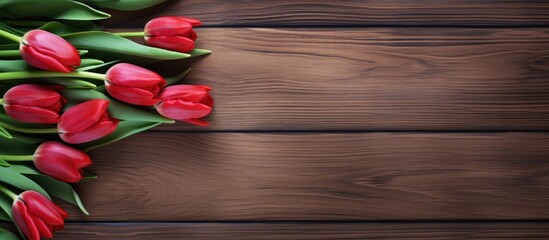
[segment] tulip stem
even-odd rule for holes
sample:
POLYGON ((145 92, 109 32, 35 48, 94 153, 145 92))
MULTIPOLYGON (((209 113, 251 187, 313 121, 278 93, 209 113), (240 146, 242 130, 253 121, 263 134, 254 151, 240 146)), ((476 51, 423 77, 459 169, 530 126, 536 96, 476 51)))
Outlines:
POLYGON ((24 128, 15 126, 2 122, 0 122, 0 126, 1 126, 7 129, 23 133, 43 134, 45 134, 58 133, 57 128, 24 128))
POLYGON ((3 98, 2 100, 0 97, 0 105, 1 105, 5 102, 3 98))
POLYGON ((20 51, 18 50, 0 50, 0 57, 20 57, 20 51))
POLYGON ((22 161, 33 161, 33 155, 0 155, 0 159, 7 161, 21 162, 22 161))
POLYGON ((1 185, 0 186, 0 191, 2 192, 14 200, 16 200, 18 197, 18 195, 1 185))
POLYGON ((115 33, 112 34, 122 37, 144 37, 144 32, 119 32, 115 33))
POLYGON ((17 43, 20 43, 22 38, 9 32, 2 30, 0 30, 0 36, 4 37, 5 38, 13 41, 17 43))
POLYGON ((24 79, 35 78, 59 78, 57 77, 66 78, 83 78, 97 80, 104 81, 105 77, 104 74, 82 71, 75 71, 67 73, 61 72, 39 71, 35 71, 31 72, 8 72, 0 73, 0 82, 3 80, 24 79))

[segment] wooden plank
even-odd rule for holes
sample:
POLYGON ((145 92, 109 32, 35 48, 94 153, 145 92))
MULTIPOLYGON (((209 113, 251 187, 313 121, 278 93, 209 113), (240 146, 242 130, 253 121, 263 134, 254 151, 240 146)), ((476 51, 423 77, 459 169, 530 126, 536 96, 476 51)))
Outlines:
MULTIPOLYGON (((200 46, 214 50, 213 54, 195 64, 188 83, 213 85, 216 105, 211 128, 200 128, 179 124, 159 129, 170 130, 461 130, 549 130, 549 31, 545 29, 431 29, 427 28, 407 29, 255 29, 200 29, 200 46)), ((168 64, 168 69, 182 69, 182 62, 168 64)))
POLYGON ((112 239, 123 240, 127 239, 136 240, 176 239, 181 240, 211 240, 220 239, 243 240, 277 240, 281 239, 290 240, 353 240, 376 239, 405 239, 410 240, 451 239, 549 239, 549 223, 407 223, 350 223, 318 224, 277 223, 273 224, 265 223, 242 223, 238 224, 228 223, 100 223, 93 224, 69 224, 65 230, 56 234, 56 240, 82 239, 80 240, 112 239))
POLYGON ((385 220, 412 219, 546 219, 549 214, 549 134, 525 133, 493 134, 421 134, 417 133, 319 134, 269 134, 203 133, 185 134, 146 133, 105 147, 92 154, 95 164, 91 170, 99 175, 99 179, 82 184, 79 190, 92 215, 85 218, 71 209, 72 220, 191 221, 274 220, 385 220))
POLYGON ((348 26, 366 25, 377 26, 411 25, 438 26, 442 25, 463 26, 515 26, 519 25, 540 26, 547 26, 549 22, 549 5, 548 1, 532 0, 517 1, 485 0, 448 0, 444 1, 428 0, 343 0, 339 1, 321 0, 299 0, 255 1, 251 2, 244 0, 231 1, 217 0, 194 0, 192 1, 168 1, 164 4, 144 11, 132 12, 116 12, 111 23, 115 23, 134 26, 141 26, 147 20, 157 16, 172 15, 192 16, 200 19, 208 26, 301 26, 309 25, 348 26))

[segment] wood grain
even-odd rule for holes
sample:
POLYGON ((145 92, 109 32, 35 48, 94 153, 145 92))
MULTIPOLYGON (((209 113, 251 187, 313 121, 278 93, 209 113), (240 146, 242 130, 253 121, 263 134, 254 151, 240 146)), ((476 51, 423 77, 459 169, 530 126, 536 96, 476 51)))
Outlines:
POLYGON ((263 223, 235 224, 227 223, 221 224, 207 223, 97 223, 95 224, 69 224, 65 230, 56 234, 56 240, 70 240, 74 239, 87 240, 101 240, 106 239, 127 240, 155 240, 159 239, 196 240, 215 240, 219 239, 242 240, 347 240, 384 239, 431 240, 438 239, 545 239, 549 238, 549 223, 410 223, 406 224, 398 223, 353 223, 312 224, 278 223, 273 224, 263 223))
POLYGON ((532 0, 515 1, 505 0, 447 0, 443 1, 429 0, 342 0, 338 1, 322 0, 296 0, 258 1, 238 0, 234 1, 218 0, 195 0, 191 1, 168 1, 164 4, 144 11, 132 12, 114 12, 114 19, 109 22, 132 26, 142 26, 147 20, 158 16, 171 15, 190 16, 201 19, 208 26, 304 26, 308 25, 341 26, 359 26, 363 25, 380 26, 408 25, 437 26, 443 25, 460 26, 547 26, 549 22, 549 5, 548 1, 532 0))
POLYGON ((91 213, 88 218, 71 210, 72 220, 191 221, 272 220, 373 220, 434 219, 546 219, 549 214, 549 134, 525 133, 493 134, 417 134, 408 133, 330 134, 249 134, 209 133, 179 134, 147 133, 107 146, 92 154, 95 164, 91 170, 100 176, 97 180, 82 184, 79 190, 91 213))
MULTIPOLYGON (((350 29, 200 29, 200 47, 212 49, 213 54, 195 64, 187 83, 213 85, 216 104, 210 128, 191 127, 181 124, 160 128, 166 130, 400 130, 549 130, 549 32, 545 29, 432 29, 428 28, 388 29, 355 28, 350 29)), ((182 69, 182 61, 166 65, 170 70, 182 69)))

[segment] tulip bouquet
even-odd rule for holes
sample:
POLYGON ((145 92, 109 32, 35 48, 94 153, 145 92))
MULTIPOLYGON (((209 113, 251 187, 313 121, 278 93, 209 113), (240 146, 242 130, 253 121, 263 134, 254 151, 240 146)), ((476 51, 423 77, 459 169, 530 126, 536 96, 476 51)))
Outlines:
MULTIPOLYGON (((112 33, 97 27, 97 20, 106 19, 111 15, 97 9, 135 10, 145 8, 165 0, 0 0, 0 97, 0 165, 0 221, 14 222, 22 238, 33 240, 52 238, 54 232, 63 229, 68 213, 54 203, 53 199, 64 200, 79 207, 83 213, 88 214, 72 184, 96 178, 93 174, 83 170, 93 163, 86 152, 164 123, 172 123, 177 120, 205 127, 209 123, 201 119, 211 112, 213 104, 210 87, 198 85, 184 85, 179 83, 190 71, 188 59, 211 53, 207 50, 195 48, 196 34, 193 28, 200 26, 201 22, 195 19, 175 16, 161 17, 149 21, 141 32, 124 32, 112 33), (181 69, 170 75, 165 76, 149 69, 151 65, 158 66, 162 61, 181 60, 181 69), (132 41, 136 37, 141 37, 144 44, 132 41)), ((12 232, 0 229, 0 240, 20 239, 12 232)))

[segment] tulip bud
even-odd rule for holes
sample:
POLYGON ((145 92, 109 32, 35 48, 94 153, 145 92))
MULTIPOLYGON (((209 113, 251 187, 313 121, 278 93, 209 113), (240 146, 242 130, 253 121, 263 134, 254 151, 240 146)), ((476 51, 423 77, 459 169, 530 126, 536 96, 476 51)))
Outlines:
POLYGON ((49 141, 41 144, 36 150, 34 154, 33 160, 36 167, 39 171, 51 177, 64 182, 71 183, 79 182, 84 176, 82 169, 92 164, 90 157, 82 151, 58 142, 49 141))
POLYGON ((54 231, 62 230, 64 227, 64 219, 68 218, 68 214, 61 208, 39 193, 34 191, 25 191, 19 195, 17 199, 13 203, 12 209, 13 219, 18 228, 24 233, 28 240, 40 240, 42 236, 43 238, 53 238, 54 231))
POLYGON ((42 30, 31 30, 23 36, 20 46, 20 53, 23 59, 29 64, 33 66, 44 70, 60 72, 70 72, 82 63, 78 52, 76 48, 64 39, 52 33, 42 30))
POLYGON ((170 50, 182 52, 191 52, 194 48, 194 43, 197 38, 196 32, 192 28, 202 25, 200 21, 196 19, 173 16, 166 16, 153 19, 146 24, 145 29, 145 40, 147 45, 170 50))
POLYGON ((161 115, 169 118, 186 122, 200 126, 209 126, 208 122, 198 119, 206 116, 211 112, 214 102, 209 92, 211 88, 206 86, 194 85, 178 85, 165 88, 160 95, 160 101, 154 106, 161 115))
POLYGON ((56 91, 56 86, 35 84, 21 84, 12 88, 5 93, 3 106, 8 116, 16 120, 27 123, 44 124, 56 124, 59 118, 59 112, 66 103, 65 98, 56 91))
POLYGON ((105 77, 106 81, 105 87, 110 95, 119 100, 131 104, 145 106, 152 106, 158 102, 158 96, 161 90, 166 84, 166 82, 164 78, 152 71, 135 65, 125 63, 121 63, 115 65, 108 70, 105 77))
POLYGON ((72 107, 61 115, 58 125, 59 136, 67 143, 76 144, 87 142, 95 140, 105 136, 113 132, 116 128, 120 120, 110 117, 107 111, 109 103, 109 101, 102 99, 96 99, 94 100, 90 100, 72 107))

